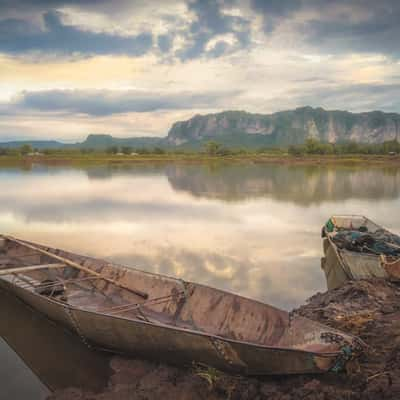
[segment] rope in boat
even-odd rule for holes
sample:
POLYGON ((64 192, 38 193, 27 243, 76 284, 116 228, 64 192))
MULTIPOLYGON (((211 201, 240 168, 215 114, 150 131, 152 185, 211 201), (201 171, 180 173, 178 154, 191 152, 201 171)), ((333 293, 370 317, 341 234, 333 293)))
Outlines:
MULTIPOLYGON (((150 305, 157 305, 166 302, 175 297, 179 297, 186 296, 185 291, 181 291, 176 294, 161 296, 160 297, 151 299, 142 303, 130 303, 111 307, 100 310, 99 312, 104 312, 110 314, 122 313, 130 311, 134 309, 140 309, 141 306, 150 305)), ((25 280, 25 285, 19 285, 22 289, 26 289, 30 287, 37 289, 49 289, 55 287, 59 285, 74 284, 78 282, 95 280, 97 279, 102 279, 98 277, 87 277, 83 278, 64 280, 60 279, 56 282, 45 284, 36 284, 26 281, 25 280)), ((17 276, 21 279, 23 277, 17 276)))
POLYGON ((92 347, 88 340, 81 330, 77 320, 76 319, 73 313, 73 310, 68 306, 64 306, 65 311, 75 329, 77 333, 81 339, 84 344, 90 349, 92 348, 92 347))
MULTIPOLYGON (((137 304, 132 306, 128 308, 120 309, 122 310, 107 311, 107 310, 102 312, 109 314, 107 315, 112 315, 124 313, 135 310, 137 310, 142 314, 143 314, 142 307, 145 304, 138 304, 140 303, 137 304)), ((170 299, 162 299, 164 300, 156 301, 152 302, 151 305, 155 305, 162 304, 168 301, 170 299)))
POLYGON ((0 235, 1 237, 25 247, 38 252, 47 256, 51 258, 56 259, 66 264, 66 265, 79 270, 84 271, 90 275, 97 276, 101 279, 114 285, 120 288, 130 292, 136 295, 145 299, 148 299, 148 294, 133 288, 125 286, 116 280, 106 276, 87 267, 69 259, 56 254, 42 248, 37 247, 27 242, 16 239, 10 236, 0 235))
POLYGON ((27 289, 31 286, 34 288, 46 289, 55 286, 63 284, 73 284, 77 282, 88 281, 100 279, 102 279, 98 277, 86 277, 84 278, 64 280, 60 278, 56 278, 60 280, 57 282, 50 283, 46 284, 33 284, 33 283, 29 285, 18 285, 23 289, 27 289))
POLYGON ((151 299, 142 303, 130 303, 122 305, 116 306, 111 307, 99 310, 99 312, 102 312, 110 314, 120 313, 130 311, 150 304, 155 305, 161 304, 168 301, 173 298, 175 297, 179 297, 184 296, 184 292, 183 291, 173 295, 159 296, 161 297, 151 299))

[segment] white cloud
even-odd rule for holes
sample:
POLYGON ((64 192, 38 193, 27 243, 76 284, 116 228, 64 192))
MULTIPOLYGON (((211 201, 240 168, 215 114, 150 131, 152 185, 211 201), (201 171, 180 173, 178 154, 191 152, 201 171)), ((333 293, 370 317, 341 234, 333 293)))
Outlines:
MULTIPOLYGON (((7 103, 22 92, 52 91, 118 91, 122 93, 136 90, 171 97, 180 92, 203 93, 219 92, 224 94, 217 103, 199 105, 194 101, 182 107, 167 111, 155 110, 153 114, 127 112, 119 115, 111 114, 107 117, 82 115, 77 110, 52 114, 26 110, 23 116, 3 116, 0 122, 0 138, 12 135, 43 136, 70 139, 84 136, 89 133, 105 131, 118 136, 164 135, 175 120, 187 118, 196 113, 214 112, 226 109, 244 109, 251 112, 267 113, 311 103, 325 107, 337 106, 356 111, 371 108, 396 111, 397 103, 393 99, 400 97, 396 93, 400 67, 398 60, 385 53, 360 51, 330 52, 306 39, 310 31, 299 29, 316 20, 328 23, 341 19, 348 24, 369 24, 376 9, 364 10, 355 4, 340 1, 326 9, 324 13, 315 8, 298 9, 284 17, 278 15, 273 29, 267 33, 264 28, 265 14, 250 6, 253 1, 226 3, 220 10, 222 16, 228 17, 234 32, 214 32, 205 42, 205 52, 210 53, 223 41, 231 51, 216 58, 200 56, 183 62, 175 57, 176 52, 187 48, 194 37, 187 33, 197 16, 182 1, 156 2, 141 1, 137 2, 120 1, 117 8, 112 2, 70 2, 57 1, 55 8, 63 13, 63 23, 88 31, 122 35, 135 35, 145 30, 151 31, 155 39, 161 34, 171 35, 173 42, 168 55, 156 49, 157 41, 153 40, 152 51, 141 56, 110 55, 54 57, 50 53, 33 59, 24 54, 19 56, 0 55, 0 103, 7 103), (237 46, 240 21, 249 20, 249 44, 244 47, 237 46), (379 93, 373 93, 373 89, 379 87, 379 93)), ((2 17, 29 18, 29 11, 35 18, 44 10, 37 8, 34 1, 27 1, 25 7, 8 8, 2 17)), ((385 0, 381 9, 383 14, 389 1, 385 0)), ((7 106, 0 104, 0 110, 7 106)))

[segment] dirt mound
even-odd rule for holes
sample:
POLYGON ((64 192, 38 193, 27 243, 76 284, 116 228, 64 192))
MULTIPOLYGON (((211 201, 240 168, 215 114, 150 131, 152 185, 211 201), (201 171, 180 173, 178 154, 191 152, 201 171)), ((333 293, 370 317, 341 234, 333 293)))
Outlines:
POLYGON ((344 400, 400 399, 400 286, 383 280, 350 282, 338 289, 314 295, 307 304, 292 312, 359 336, 368 346, 368 351, 361 356, 357 363, 348 365, 347 372, 338 374, 331 373, 315 376, 270 377, 257 379, 229 375, 204 366, 194 366, 190 369, 181 369, 134 359, 112 358, 111 365, 114 373, 109 382, 107 390, 101 394, 86 393, 78 389, 70 389, 55 393, 48 399, 57 400, 90 400, 94 399, 105 400, 136 400, 155 399, 159 400, 214 399, 295 400, 299 399, 316 400, 344 400))

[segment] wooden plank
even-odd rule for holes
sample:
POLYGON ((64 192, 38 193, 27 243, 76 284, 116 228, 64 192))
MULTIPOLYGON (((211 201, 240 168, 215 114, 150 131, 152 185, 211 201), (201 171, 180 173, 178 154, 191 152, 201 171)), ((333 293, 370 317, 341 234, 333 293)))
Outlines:
POLYGON ((64 263, 72 267, 83 271, 94 276, 96 276, 107 282, 114 284, 114 285, 145 299, 148 299, 148 294, 142 291, 125 286, 113 279, 106 277, 99 273, 81 265, 73 261, 32 245, 25 242, 17 239, 10 236, 2 235, 2 237, 8 240, 16 243, 27 248, 34 250, 49 257, 64 263))
POLYGON ((68 266, 64 263, 54 263, 52 264, 44 264, 28 266, 16 267, 4 269, 0 269, 0 276, 5 275, 20 273, 39 270, 44 269, 49 269, 64 268, 68 266))
POLYGON ((15 263, 18 259, 18 261, 24 257, 20 257, 16 258, 14 255, 14 257, 6 256, 2 256, 4 257, 0 257, 0 264, 13 263, 15 263))
POLYGON ((34 288, 39 285, 40 285, 40 281, 38 281, 32 278, 25 275, 19 274, 13 274, 13 279, 12 281, 14 284, 17 283, 17 285, 25 289, 30 288, 34 288))
POLYGON ((27 258, 38 257, 38 255, 36 254, 26 254, 28 255, 24 255, 16 256, 18 255, 8 256, 0 256, 0 264, 18 263, 19 262, 27 258))

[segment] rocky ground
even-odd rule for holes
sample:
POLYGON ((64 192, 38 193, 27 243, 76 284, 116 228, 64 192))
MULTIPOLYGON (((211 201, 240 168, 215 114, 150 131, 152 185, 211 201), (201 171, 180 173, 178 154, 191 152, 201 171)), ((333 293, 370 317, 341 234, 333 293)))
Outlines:
POLYGON ((369 350, 359 358, 359 362, 349 365, 347 373, 336 374, 332 373, 315 376, 301 376, 266 378, 259 379, 228 375, 206 367, 194 367, 190 369, 180 369, 169 366, 153 364, 146 361, 114 357, 110 363, 114 372, 105 391, 97 394, 84 392, 77 388, 72 388, 54 393, 48 400, 115 400, 151 400, 222 399, 289 400, 296 399, 323 400, 338 399, 345 400, 400 399, 400 285, 381 280, 367 281, 349 282, 344 287, 313 296, 307 303, 293 312, 359 336, 369 346, 369 350))

